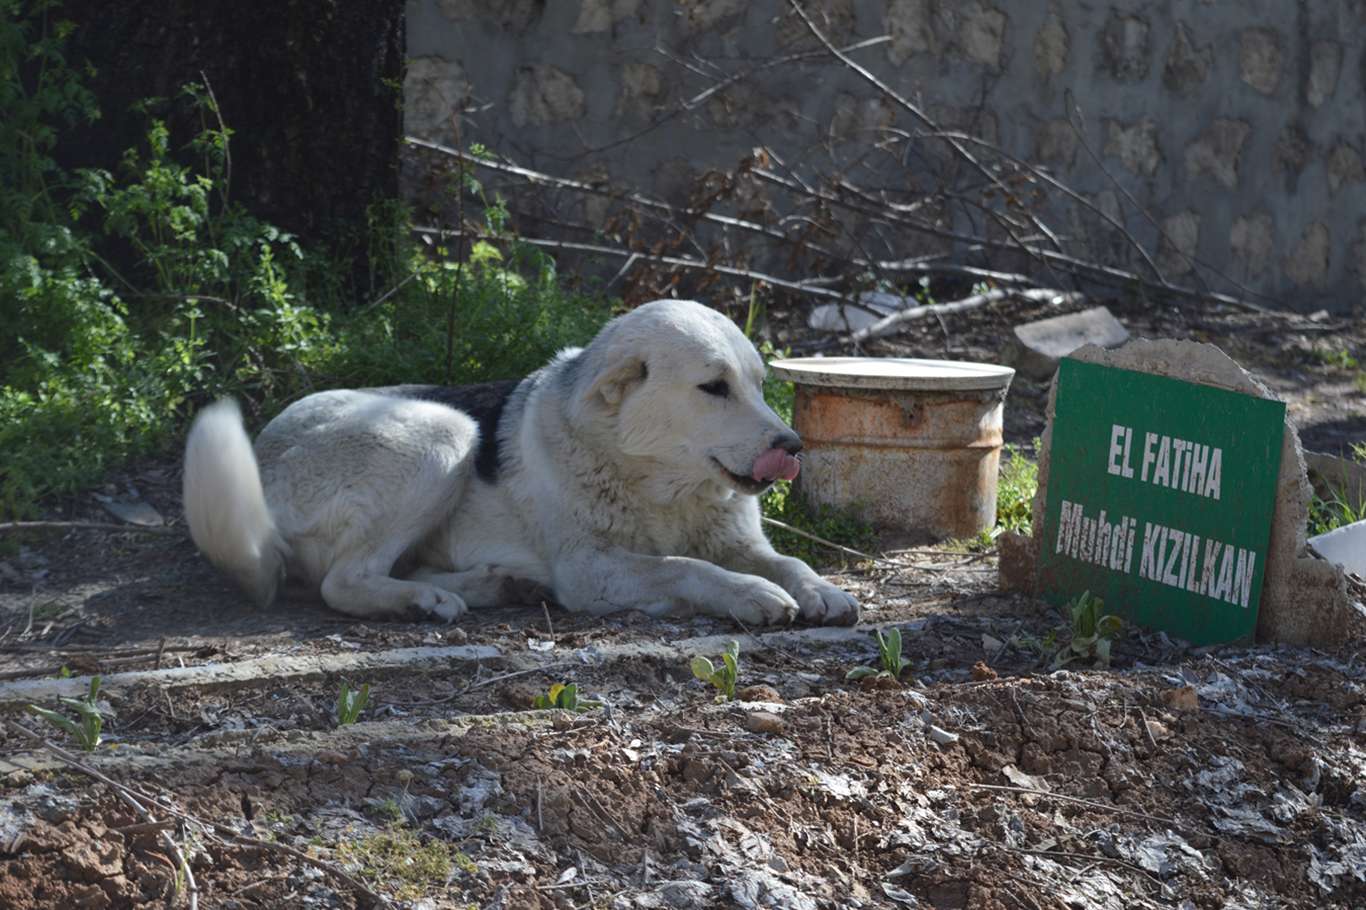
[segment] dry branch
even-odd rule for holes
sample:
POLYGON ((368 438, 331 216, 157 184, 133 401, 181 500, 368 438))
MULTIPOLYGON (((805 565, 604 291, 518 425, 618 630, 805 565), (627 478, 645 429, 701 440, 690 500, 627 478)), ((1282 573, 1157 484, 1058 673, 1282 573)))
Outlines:
POLYGON ((117 532, 130 532, 156 535, 181 536, 184 531, 174 527, 82 521, 20 521, 0 523, 0 533, 11 531, 44 530, 99 530, 117 532))
POLYGON ((938 316, 970 310, 1013 296, 1036 302, 1069 303, 1081 299, 1081 294, 1050 289, 1030 289, 1016 290, 994 289, 956 301, 911 307, 888 315, 877 322, 851 334, 847 340, 852 344, 860 344, 868 340, 891 334, 907 323, 932 316, 938 316))
MULTIPOLYGON (((617 247, 518 235, 517 241, 539 247, 617 257, 634 257, 638 260, 676 267, 709 272, 761 282, 798 293, 811 295, 843 302, 853 302, 852 298, 842 293, 819 286, 797 282, 749 269, 683 257, 659 255, 617 247)), ((484 232, 455 230, 416 225, 413 229, 417 233, 441 238, 454 237, 491 241, 502 241, 506 238, 484 232)))

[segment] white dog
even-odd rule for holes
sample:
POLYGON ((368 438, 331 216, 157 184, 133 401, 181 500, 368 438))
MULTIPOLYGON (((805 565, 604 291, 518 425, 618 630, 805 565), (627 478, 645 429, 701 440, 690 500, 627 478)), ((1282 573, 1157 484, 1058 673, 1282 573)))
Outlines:
POLYGON ((597 614, 634 609, 656 616, 705 613, 756 625, 801 619, 821 623, 854 623, 858 602, 799 560, 777 554, 762 533, 757 495, 776 480, 796 477, 801 440, 762 400, 765 362, 728 318, 695 302, 665 300, 647 304, 610 322, 586 349, 568 349, 526 380, 453 388, 418 386, 320 392, 294 403, 266 426, 252 449, 234 402, 219 402, 200 413, 188 437, 184 478, 184 506, 193 539, 206 556, 260 602, 271 603, 286 572, 313 585, 331 608, 355 616, 396 619, 417 611, 451 621, 466 610, 545 596, 572 610, 597 614))

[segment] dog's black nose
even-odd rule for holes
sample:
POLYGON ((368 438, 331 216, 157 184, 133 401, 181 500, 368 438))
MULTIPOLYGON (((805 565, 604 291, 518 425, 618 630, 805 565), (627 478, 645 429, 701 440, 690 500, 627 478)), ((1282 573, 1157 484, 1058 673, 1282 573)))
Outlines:
POLYGON ((793 431, 789 429, 778 434, 772 441, 772 447, 782 449, 790 454, 795 455, 802 451, 804 445, 800 436, 793 431))

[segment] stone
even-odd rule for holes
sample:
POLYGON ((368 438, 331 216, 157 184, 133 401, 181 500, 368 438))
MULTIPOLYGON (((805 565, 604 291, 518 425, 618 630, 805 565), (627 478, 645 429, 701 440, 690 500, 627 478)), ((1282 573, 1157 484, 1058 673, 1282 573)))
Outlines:
POLYGON ((1310 146, 1307 137, 1301 128, 1293 124, 1287 124, 1279 134, 1273 150, 1273 158, 1278 169, 1286 172, 1293 177, 1302 172, 1309 160, 1310 146))
POLYGON ((572 76, 554 65, 546 63, 520 67, 509 100, 512 122, 519 127, 530 125, 540 126, 581 118, 585 111, 585 96, 572 76))
POLYGON ((1195 211, 1187 210, 1162 219, 1162 233, 1156 258, 1157 265, 1168 278, 1184 275, 1193 271, 1193 261, 1198 249, 1200 224, 1201 218, 1195 211))
POLYGON ((1100 36, 1104 69, 1117 80, 1123 82, 1136 82, 1147 78, 1150 64, 1150 28, 1146 21, 1138 17, 1123 16, 1113 10, 1100 36))
POLYGON ((999 675, 997 671, 991 667, 983 660, 978 660, 972 667, 970 671, 970 676, 973 681, 989 681, 997 679, 999 675))
POLYGON ((1074 164, 1078 145, 1078 138, 1075 130, 1066 119, 1055 119, 1043 123, 1035 130, 1034 157, 1039 162, 1064 168, 1069 168, 1074 164))
POLYGON ((1151 118, 1145 118, 1129 124, 1113 120, 1105 121, 1107 136, 1104 153, 1119 158, 1124 167, 1133 173, 1142 176, 1152 176, 1162 161, 1162 154, 1158 143, 1156 122, 1151 118))
POLYGON ((1330 263, 1331 241, 1329 229, 1322 222, 1314 222, 1307 227, 1301 237, 1283 261, 1282 266, 1284 275, 1297 285, 1322 289, 1327 283, 1330 263))
POLYGON ((404 82, 404 129, 407 134, 436 142, 452 142, 455 137, 459 114, 470 94, 470 85, 459 63, 432 56, 422 56, 409 60, 404 82))
POLYGON ((1327 176, 1330 189, 1335 193, 1345 185, 1366 181, 1366 174, 1360 153, 1350 145, 1340 142, 1329 152, 1326 165, 1327 176))
POLYGON ((761 711, 755 711, 747 714, 746 719, 746 728, 751 732, 767 734, 781 734, 785 729, 785 723, 781 717, 773 713, 761 711))
POLYGON ((1342 45, 1334 40, 1320 40, 1313 43, 1310 53, 1310 68, 1308 82, 1306 89, 1306 99, 1312 107, 1317 108, 1334 95, 1339 80, 1342 58, 1342 45))
POLYGON ((1244 276, 1256 276, 1263 273, 1272 260, 1274 245, 1274 227, 1272 217, 1267 211, 1236 217, 1230 230, 1230 248, 1235 264, 1240 265, 1244 276))
POLYGON ((783 701, 779 692, 771 686, 764 684, 756 684, 738 689, 736 693, 737 699, 744 701, 779 703, 783 701))
POLYGON ((1036 34, 1033 45, 1035 67, 1039 77, 1046 81, 1062 73, 1066 66, 1069 53, 1069 33, 1057 13, 1053 10, 1036 34))
POLYGON ((993 7, 977 3, 963 4, 958 35, 959 49, 968 60, 999 70, 1002 65, 1002 52, 1007 21, 1005 13, 993 7))
POLYGON ((1196 689, 1192 686, 1183 686, 1175 688, 1163 690, 1160 695, 1161 700, 1170 710, 1180 713, 1191 713, 1200 711, 1200 702, 1196 689))
MULTIPOLYGON (((1256 635, 1258 641, 1333 647, 1352 635, 1361 635, 1366 624, 1352 605, 1341 569, 1306 552, 1306 525, 1310 492, 1302 450, 1296 429, 1287 416, 1283 434, 1281 462, 1256 635)), ((1089 345, 1070 354, 1074 359, 1176 378, 1266 398, 1275 396, 1216 346, 1189 341, 1136 339, 1112 351, 1089 345)), ((1056 407, 1056 383, 1049 395, 1039 457, 1038 491, 1033 502, 1033 536, 1002 534, 1000 584, 1008 590, 1035 591, 1037 556, 1042 539, 1050 462, 1050 442, 1056 407)))
POLYGON ((678 20, 684 34, 690 36, 713 29, 729 20, 736 20, 742 16, 748 5, 748 0, 680 0, 677 4, 680 13, 678 20))
POLYGON ((1282 62, 1281 38, 1277 32, 1268 28, 1255 27, 1242 30, 1239 36, 1239 67, 1241 80, 1262 94, 1270 95, 1275 92, 1280 82, 1282 62))
POLYGON ((1103 305, 1075 313, 1039 320, 1015 326, 1002 356, 1003 360, 1023 375, 1038 380, 1046 380, 1055 372, 1060 358, 1087 344, 1097 344, 1108 348, 1125 343, 1129 337, 1127 330, 1103 305))
POLYGON ((1178 23, 1174 39, 1163 68, 1162 78, 1164 86, 1171 91, 1183 94, 1192 94, 1204 84, 1213 62, 1213 50, 1211 44, 1195 47, 1185 23, 1178 23))
POLYGON ((1239 157, 1251 128, 1245 121, 1219 118, 1185 148, 1185 164, 1188 176, 1209 175, 1227 188, 1236 187, 1238 180, 1239 157))
POLYGON ((621 90, 618 100, 617 109, 618 114, 627 114, 644 117, 648 117, 659 107, 664 95, 663 85, 659 69, 652 64, 632 61, 622 64, 620 84, 621 90))
POLYGON ((608 31, 619 22, 636 14, 641 0, 583 0, 578 17, 571 31, 575 34, 588 34, 608 31))
POLYGON ((939 44, 933 26, 933 12, 930 0, 894 0, 888 7, 883 26, 891 39, 888 45, 888 60, 894 65, 899 65, 917 54, 939 54, 939 44))

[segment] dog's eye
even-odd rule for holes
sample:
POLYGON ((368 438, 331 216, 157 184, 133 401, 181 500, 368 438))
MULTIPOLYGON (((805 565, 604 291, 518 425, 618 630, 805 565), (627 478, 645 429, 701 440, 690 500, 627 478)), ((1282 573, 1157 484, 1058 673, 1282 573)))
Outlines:
POLYGON ((729 392, 729 387, 727 382, 723 379, 719 379, 714 381, 698 385, 700 390, 709 395, 723 398, 728 396, 729 392))

